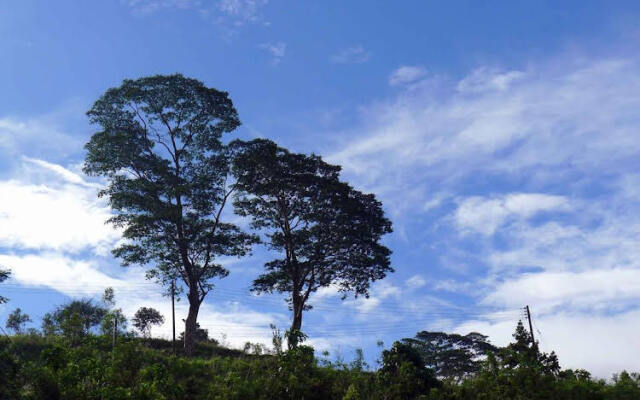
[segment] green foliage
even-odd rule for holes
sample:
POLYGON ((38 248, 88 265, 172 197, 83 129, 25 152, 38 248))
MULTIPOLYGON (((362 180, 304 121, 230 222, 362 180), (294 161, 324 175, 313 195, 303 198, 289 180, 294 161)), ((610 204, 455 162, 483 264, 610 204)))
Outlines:
MULTIPOLYGON (((4 268, 0 267, 0 283, 4 281, 10 277, 11 273, 11 271, 7 269, 2 269, 4 268)), ((0 304, 2 304, 8 302, 8 298, 4 297, 0 295, 0 304)))
POLYGON ((222 211, 233 189, 228 186, 229 160, 227 149, 221 141, 223 133, 232 132, 240 123, 237 113, 227 93, 204 86, 200 81, 177 75, 156 76, 124 81, 120 87, 109 89, 98 99, 87 113, 91 123, 100 127, 86 145, 87 154, 83 170, 88 174, 107 177, 109 186, 99 194, 107 198, 116 215, 109 221, 122 229, 126 242, 113 251, 124 265, 150 265, 146 275, 169 287, 170 282, 181 278, 187 290, 189 313, 187 318, 185 347, 191 351, 199 307, 212 286, 211 279, 226 277, 229 271, 216 261, 217 256, 241 256, 246 254, 255 238, 242 232, 237 226, 222 220, 222 211))
POLYGON ((56 308, 52 313, 48 313, 43 316, 42 325, 42 330, 45 335, 51 335, 60 333, 67 338, 76 343, 90 332, 92 328, 98 327, 109 312, 107 309, 95 303, 90 299, 80 299, 78 300, 73 300, 56 308))
MULTIPOLYGON (((209 337, 209 334, 208 329, 201 328, 199 323, 196 323, 196 327, 193 338, 195 342, 208 342, 216 344, 219 342, 215 339, 209 337)), ((178 339, 179 341, 183 341, 184 339, 184 332, 180 332, 178 339)))
POLYGON ((489 352, 496 352, 497 348, 488 342, 487 336, 474 332, 464 335, 435 332, 423 331, 416 334, 415 338, 404 338, 402 342, 414 347, 419 353, 427 367, 433 370, 437 378, 452 379, 458 382, 467 377, 476 374, 480 369, 484 360, 489 352))
POLYGON ((386 398, 402 400, 407 399, 407 400, 416 398, 422 394, 428 393, 431 388, 439 386, 439 382, 435 378, 432 370, 425 367, 424 361, 417 350, 413 347, 405 343, 395 342, 391 348, 382 352, 382 366, 379 372, 379 379, 386 398))
POLYGON ((133 322, 133 326, 141 332, 143 336, 147 338, 150 337, 150 330, 153 325, 159 325, 163 324, 165 320, 161 313, 155 309, 146 307, 140 307, 136 312, 132 321, 133 322))
POLYGON ((377 371, 368 371, 363 367, 361 354, 349 363, 318 363, 312 347, 304 346, 275 355, 251 355, 218 347, 208 343, 200 343, 203 352, 197 357, 175 357, 170 354, 171 342, 158 339, 122 338, 112 351, 110 337, 87 335, 80 344, 74 346, 65 338, 58 336, 17 335, 10 338, 0 338, 0 399, 24 400, 55 399, 144 399, 297 400, 400 400, 404 399, 461 400, 549 399, 560 400, 628 400, 640 398, 640 375, 623 372, 616 376, 610 383, 592 379, 587 371, 567 370, 556 374, 549 370, 524 363, 513 369, 499 356, 491 354, 479 374, 458 384, 448 380, 441 383, 434 379, 432 372, 425 367, 419 353, 412 346, 397 342, 382 354, 382 367, 377 371))
POLYGON ((233 170, 238 191, 234 204, 237 213, 251 218, 252 227, 263 232, 269 247, 279 252, 283 256, 265 264, 265 272, 253 282, 253 291, 288 293, 290 306, 293 311, 292 332, 301 330, 303 310, 311 308, 307 301, 310 295, 322 287, 334 285, 342 292, 366 296, 371 282, 383 278, 393 270, 390 266, 390 250, 380 243, 382 236, 391 231, 391 223, 384 215, 381 204, 374 195, 361 193, 339 179, 340 167, 326 163, 319 156, 292 153, 268 140, 258 139, 248 142, 233 142, 235 152, 233 170))
POLYGON ((21 308, 17 308, 12 312, 10 313, 6 321, 5 326, 7 329, 12 330, 15 334, 19 334, 23 333, 24 325, 27 323, 32 321, 29 315, 22 312, 21 308))

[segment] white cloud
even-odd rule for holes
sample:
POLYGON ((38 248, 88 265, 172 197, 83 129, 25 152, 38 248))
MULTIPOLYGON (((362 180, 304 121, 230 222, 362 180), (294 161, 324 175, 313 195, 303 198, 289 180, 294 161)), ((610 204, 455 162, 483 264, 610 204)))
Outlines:
POLYGON ((268 0, 220 0, 218 3, 218 8, 226 14, 237 18, 242 22, 255 22, 261 19, 260 12, 260 8, 268 4, 268 0))
POLYGON ((424 77, 426 75, 426 71, 424 68, 417 66, 403 66, 393 71, 389 78, 389 84, 392 86, 396 86, 410 83, 414 82, 419 79, 424 77))
POLYGON ((38 254, 17 255, 13 254, 0 254, 0 265, 10 266, 12 271, 11 281, 23 285, 48 287, 63 293, 74 295, 94 295, 99 293, 108 286, 119 287, 121 280, 109 276, 97 270, 93 262, 85 260, 77 260, 56 252, 43 252, 38 254), (102 289, 95 287, 98 283, 102 289))
POLYGON ((25 249, 55 250, 60 251, 77 252, 90 248, 104 255, 120 237, 119 232, 104 223, 111 215, 110 210, 103 200, 96 199, 97 189, 94 185, 87 183, 76 174, 62 167, 39 160, 25 159, 20 172, 29 180, 19 180, 15 179, 0 181, 0 221, 0 244, 5 247, 25 249))
POLYGON ((7 159, 14 158, 18 158, 26 154, 34 156, 40 156, 53 153, 58 157, 64 157, 82 146, 82 142, 78 139, 62 131, 59 127, 55 120, 59 118, 57 115, 45 115, 37 118, 21 119, 6 117, 0 118, 0 155, 4 154, 7 159))
MULTIPOLYGON (((534 334, 539 341, 542 350, 547 352, 556 351, 562 368, 586 369, 601 378, 609 378, 615 372, 619 372, 625 369, 632 371, 637 368, 637 361, 640 357, 640 338, 637 334, 640 311, 636 310, 613 315, 608 315, 589 313, 559 313, 538 317, 533 307, 534 334)), ((455 331, 461 333, 476 331, 489 335, 493 343, 501 346, 505 345, 512 339, 511 335, 515 329, 515 321, 505 321, 497 323, 470 321, 457 327, 455 331)))
POLYGON ((418 275, 415 275, 406 280, 405 284, 408 288, 412 289, 416 289, 425 286, 426 282, 426 281, 422 276, 418 275))
POLYGON ((458 91, 463 92, 474 93, 497 90, 498 91, 504 91, 508 89, 511 84, 524 77, 525 77, 525 73, 521 71, 516 71, 500 72, 499 70, 490 68, 483 67, 475 70, 469 75, 460 81, 457 86, 458 91))
POLYGON ((398 297, 402 292, 400 288, 385 281, 380 281, 375 283, 370 291, 370 295, 368 298, 364 297, 359 297, 355 299, 344 302, 348 305, 354 306, 356 309, 362 313, 370 312, 380 306, 383 300, 393 297, 398 297))
POLYGON ((349 47, 341 50, 334 54, 330 58, 331 62, 341 64, 352 64, 363 63, 367 61, 371 58, 371 53, 364 49, 363 45, 356 45, 358 46, 349 47))
POLYGON ((129 0, 125 2, 133 14, 138 15, 147 15, 164 10, 177 10, 192 11, 224 28, 227 34, 234 33, 234 29, 241 26, 252 23, 263 23, 265 26, 270 24, 263 19, 261 9, 268 4, 268 0, 220 0, 216 1, 196 0, 129 0))
POLYGON ((536 193, 517 193, 495 198, 486 198, 478 196, 466 198, 460 204, 455 214, 455 219, 458 226, 464 230, 470 230, 487 235, 491 235, 511 216, 528 218, 540 212, 555 210, 567 210, 569 206, 568 200, 562 196, 551 195, 536 193))
POLYGON ((278 42, 276 43, 264 43, 260 45, 260 48, 268 52, 271 56, 271 65, 278 65, 284 57, 286 53, 286 44, 282 42, 278 42))
POLYGON ((637 303, 640 298, 640 269, 599 269, 576 272, 545 272, 525 274, 500 284, 485 298, 485 302, 510 307, 516 307, 528 303, 535 304, 540 311, 549 311, 561 306, 568 306, 574 309, 588 309, 615 310, 618 303, 625 307, 637 303))
POLYGON ((564 70, 554 65, 530 69, 502 90, 462 93, 456 90, 458 83, 442 79, 424 88, 417 87, 392 99, 361 108, 361 121, 351 134, 342 133, 349 139, 330 159, 343 165, 346 171, 357 175, 367 183, 379 183, 388 177, 398 185, 414 186, 411 178, 423 181, 442 177, 451 180, 475 170, 513 175, 520 172, 553 173, 556 179, 563 178, 568 171, 587 171, 597 165, 600 173, 617 169, 616 161, 628 158, 640 151, 640 143, 633 134, 640 119, 636 111, 640 102, 635 94, 640 89, 639 66, 635 61, 613 59, 568 66, 563 61, 564 70), (405 174, 408 168, 419 168, 420 174, 405 174), (611 100, 603 103, 603 97, 611 100))

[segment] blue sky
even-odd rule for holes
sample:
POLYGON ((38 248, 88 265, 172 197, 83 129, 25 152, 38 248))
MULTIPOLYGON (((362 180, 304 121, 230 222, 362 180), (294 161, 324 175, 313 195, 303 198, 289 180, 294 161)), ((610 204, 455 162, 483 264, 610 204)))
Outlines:
MULTIPOLYGON (((13 268, 15 278, 1 289, 13 300, 0 308, 0 321, 17 305, 36 319, 71 296, 99 296, 105 286, 114 286, 121 307, 130 315, 141 305, 158 307, 168 316, 169 305, 154 285, 144 280, 142 269, 123 269, 108 253, 120 235, 102 223, 110 211, 94 196, 101 183, 81 176, 82 147, 93 131, 84 114, 98 96, 124 79, 177 71, 229 92, 244 124, 233 135, 240 138, 267 137, 297 152, 315 152, 344 167, 343 177, 361 190, 377 193, 396 229, 386 240, 397 272, 373 286, 371 298, 341 301, 331 288, 318 293, 303 323, 315 346, 347 359, 361 346, 372 363, 379 351, 375 343, 380 338, 386 346, 421 329, 487 333, 496 344, 506 344, 525 304, 532 306, 537 337, 545 350, 556 350, 564 367, 583 367, 603 377, 624 368, 634 369, 640 356, 640 271, 639 266, 640 212, 640 60, 638 56, 640 2, 575 1, 335 2, 244 0, 116 0, 99 2, 0 2, 0 264, 13 268)), ((245 341, 269 341, 269 322, 286 329, 290 317, 279 296, 251 297, 246 290, 269 254, 258 248, 252 258, 224 261, 232 272, 206 301, 199 320, 217 338, 239 347, 245 341)), ((167 325, 153 333, 168 336, 167 325)))

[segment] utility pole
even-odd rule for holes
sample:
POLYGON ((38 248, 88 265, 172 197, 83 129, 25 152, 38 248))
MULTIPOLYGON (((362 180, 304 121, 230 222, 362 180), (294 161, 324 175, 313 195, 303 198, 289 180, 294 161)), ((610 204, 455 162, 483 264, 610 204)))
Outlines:
POLYGON ((172 346, 174 357, 176 354, 175 331, 175 309, 174 305, 175 289, 175 278, 171 283, 171 291, 172 313, 172 327, 173 331, 172 340, 172 346))
POLYGON ((525 308, 526 316, 528 320, 530 330, 531 338, 532 345, 535 346, 534 332, 533 332, 531 316, 530 309, 528 305, 526 305, 525 308))

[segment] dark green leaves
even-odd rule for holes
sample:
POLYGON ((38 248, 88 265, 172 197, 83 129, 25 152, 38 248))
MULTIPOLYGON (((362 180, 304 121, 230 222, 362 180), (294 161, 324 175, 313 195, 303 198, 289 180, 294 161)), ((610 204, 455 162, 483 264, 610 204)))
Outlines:
POLYGON ((342 292, 352 292, 358 295, 367 295, 370 283, 393 271, 389 262, 390 250, 380 243, 382 236, 391 231, 391 223, 384 216, 381 204, 373 195, 361 193, 339 179, 340 167, 326 163, 319 156, 292 153, 267 140, 258 139, 250 142, 236 142, 232 144, 235 153, 233 170, 238 191, 234 204, 237 214, 250 217, 254 228, 262 230, 269 247, 279 252, 282 257, 265 264, 266 272, 254 281, 255 291, 275 291, 292 293, 294 298, 299 295, 302 309, 311 292, 334 283, 342 292))
POLYGON ((153 275, 164 281, 177 276, 182 277, 186 285, 203 289, 199 296, 204 296, 207 287, 206 280, 216 276, 225 276, 228 272, 213 261, 217 255, 244 255, 254 239, 240 231, 236 226, 221 221, 221 212, 231 189, 227 183, 229 168, 228 152, 221 141, 222 134, 234 130, 240 123, 237 113, 226 93, 204 86, 201 82, 178 75, 148 77, 136 80, 125 80, 120 87, 107 90, 87 113, 91 122, 101 127, 86 145, 87 153, 84 170, 89 174, 108 177, 109 186, 99 194, 106 197, 116 214, 109 222, 123 229, 123 235, 127 242, 113 251, 125 264, 153 264, 153 275))
MULTIPOLYGON (((11 271, 7 269, 2 269, 0 266, 0 283, 4 281, 10 277, 11 273, 11 271)), ((0 304, 6 303, 8 300, 6 297, 0 296, 0 304)))
POLYGON ((452 334, 441 332, 422 331, 417 334, 415 338, 407 338, 402 341, 416 349, 422 358, 425 365, 434 370, 436 376, 444 378, 451 378, 457 381, 474 374, 479 371, 483 361, 490 352, 496 352, 497 348, 490 343, 484 335, 473 332, 466 335, 452 334))

